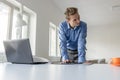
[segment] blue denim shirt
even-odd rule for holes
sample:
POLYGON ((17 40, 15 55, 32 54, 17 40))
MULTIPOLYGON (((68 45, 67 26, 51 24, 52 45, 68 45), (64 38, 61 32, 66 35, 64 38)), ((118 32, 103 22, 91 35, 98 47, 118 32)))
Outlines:
POLYGON ((85 56, 86 52, 86 43, 87 29, 87 24, 85 22, 81 21, 80 20, 80 25, 75 27, 76 28, 72 28, 68 25, 70 24, 66 22, 68 21, 63 21, 65 22, 60 23, 59 28, 59 33, 58 33, 60 41, 60 46, 61 50, 62 60, 64 60, 69 59, 67 51, 67 49, 76 50, 78 50, 78 63, 85 62, 86 60, 85 56))

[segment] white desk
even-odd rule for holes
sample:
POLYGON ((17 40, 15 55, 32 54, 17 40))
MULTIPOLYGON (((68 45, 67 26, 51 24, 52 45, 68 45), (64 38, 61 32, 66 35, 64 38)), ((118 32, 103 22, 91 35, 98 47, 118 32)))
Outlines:
POLYGON ((120 67, 113 66, 108 64, 99 64, 85 65, 81 64, 69 65, 60 65, 50 64, 36 65, 32 65, 16 64, 7 64, 3 63, 1 64, 0 65, 0 80, 120 80, 120 67))

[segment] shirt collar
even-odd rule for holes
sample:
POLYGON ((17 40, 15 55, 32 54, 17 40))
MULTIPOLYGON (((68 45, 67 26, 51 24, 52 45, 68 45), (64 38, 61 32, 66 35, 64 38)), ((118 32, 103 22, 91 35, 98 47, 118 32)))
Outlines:
MULTIPOLYGON (((72 29, 71 28, 68 22, 67 21, 68 29, 72 29)), ((78 28, 80 25, 76 26, 75 25, 74 30, 78 28)))
POLYGON ((71 28, 68 22, 67 23, 68 29, 70 29, 71 28))

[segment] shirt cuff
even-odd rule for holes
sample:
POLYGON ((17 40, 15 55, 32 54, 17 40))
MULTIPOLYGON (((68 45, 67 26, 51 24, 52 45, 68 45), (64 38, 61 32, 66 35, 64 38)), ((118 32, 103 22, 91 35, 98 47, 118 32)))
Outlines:
POLYGON ((85 56, 79 56, 78 59, 78 63, 84 63, 86 60, 85 56))
POLYGON ((63 55, 65 56, 62 56, 62 61, 67 60, 68 60, 68 56, 67 55, 63 55))

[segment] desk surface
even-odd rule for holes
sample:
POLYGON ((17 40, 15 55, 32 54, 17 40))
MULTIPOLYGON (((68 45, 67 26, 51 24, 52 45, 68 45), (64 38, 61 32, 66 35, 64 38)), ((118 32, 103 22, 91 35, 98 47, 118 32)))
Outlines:
POLYGON ((35 65, 16 64, 11 64, 1 63, 0 66, 0 80, 120 80, 120 67, 113 66, 109 64, 98 64, 86 65, 82 64, 66 65, 61 65, 51 64, 35 65))

